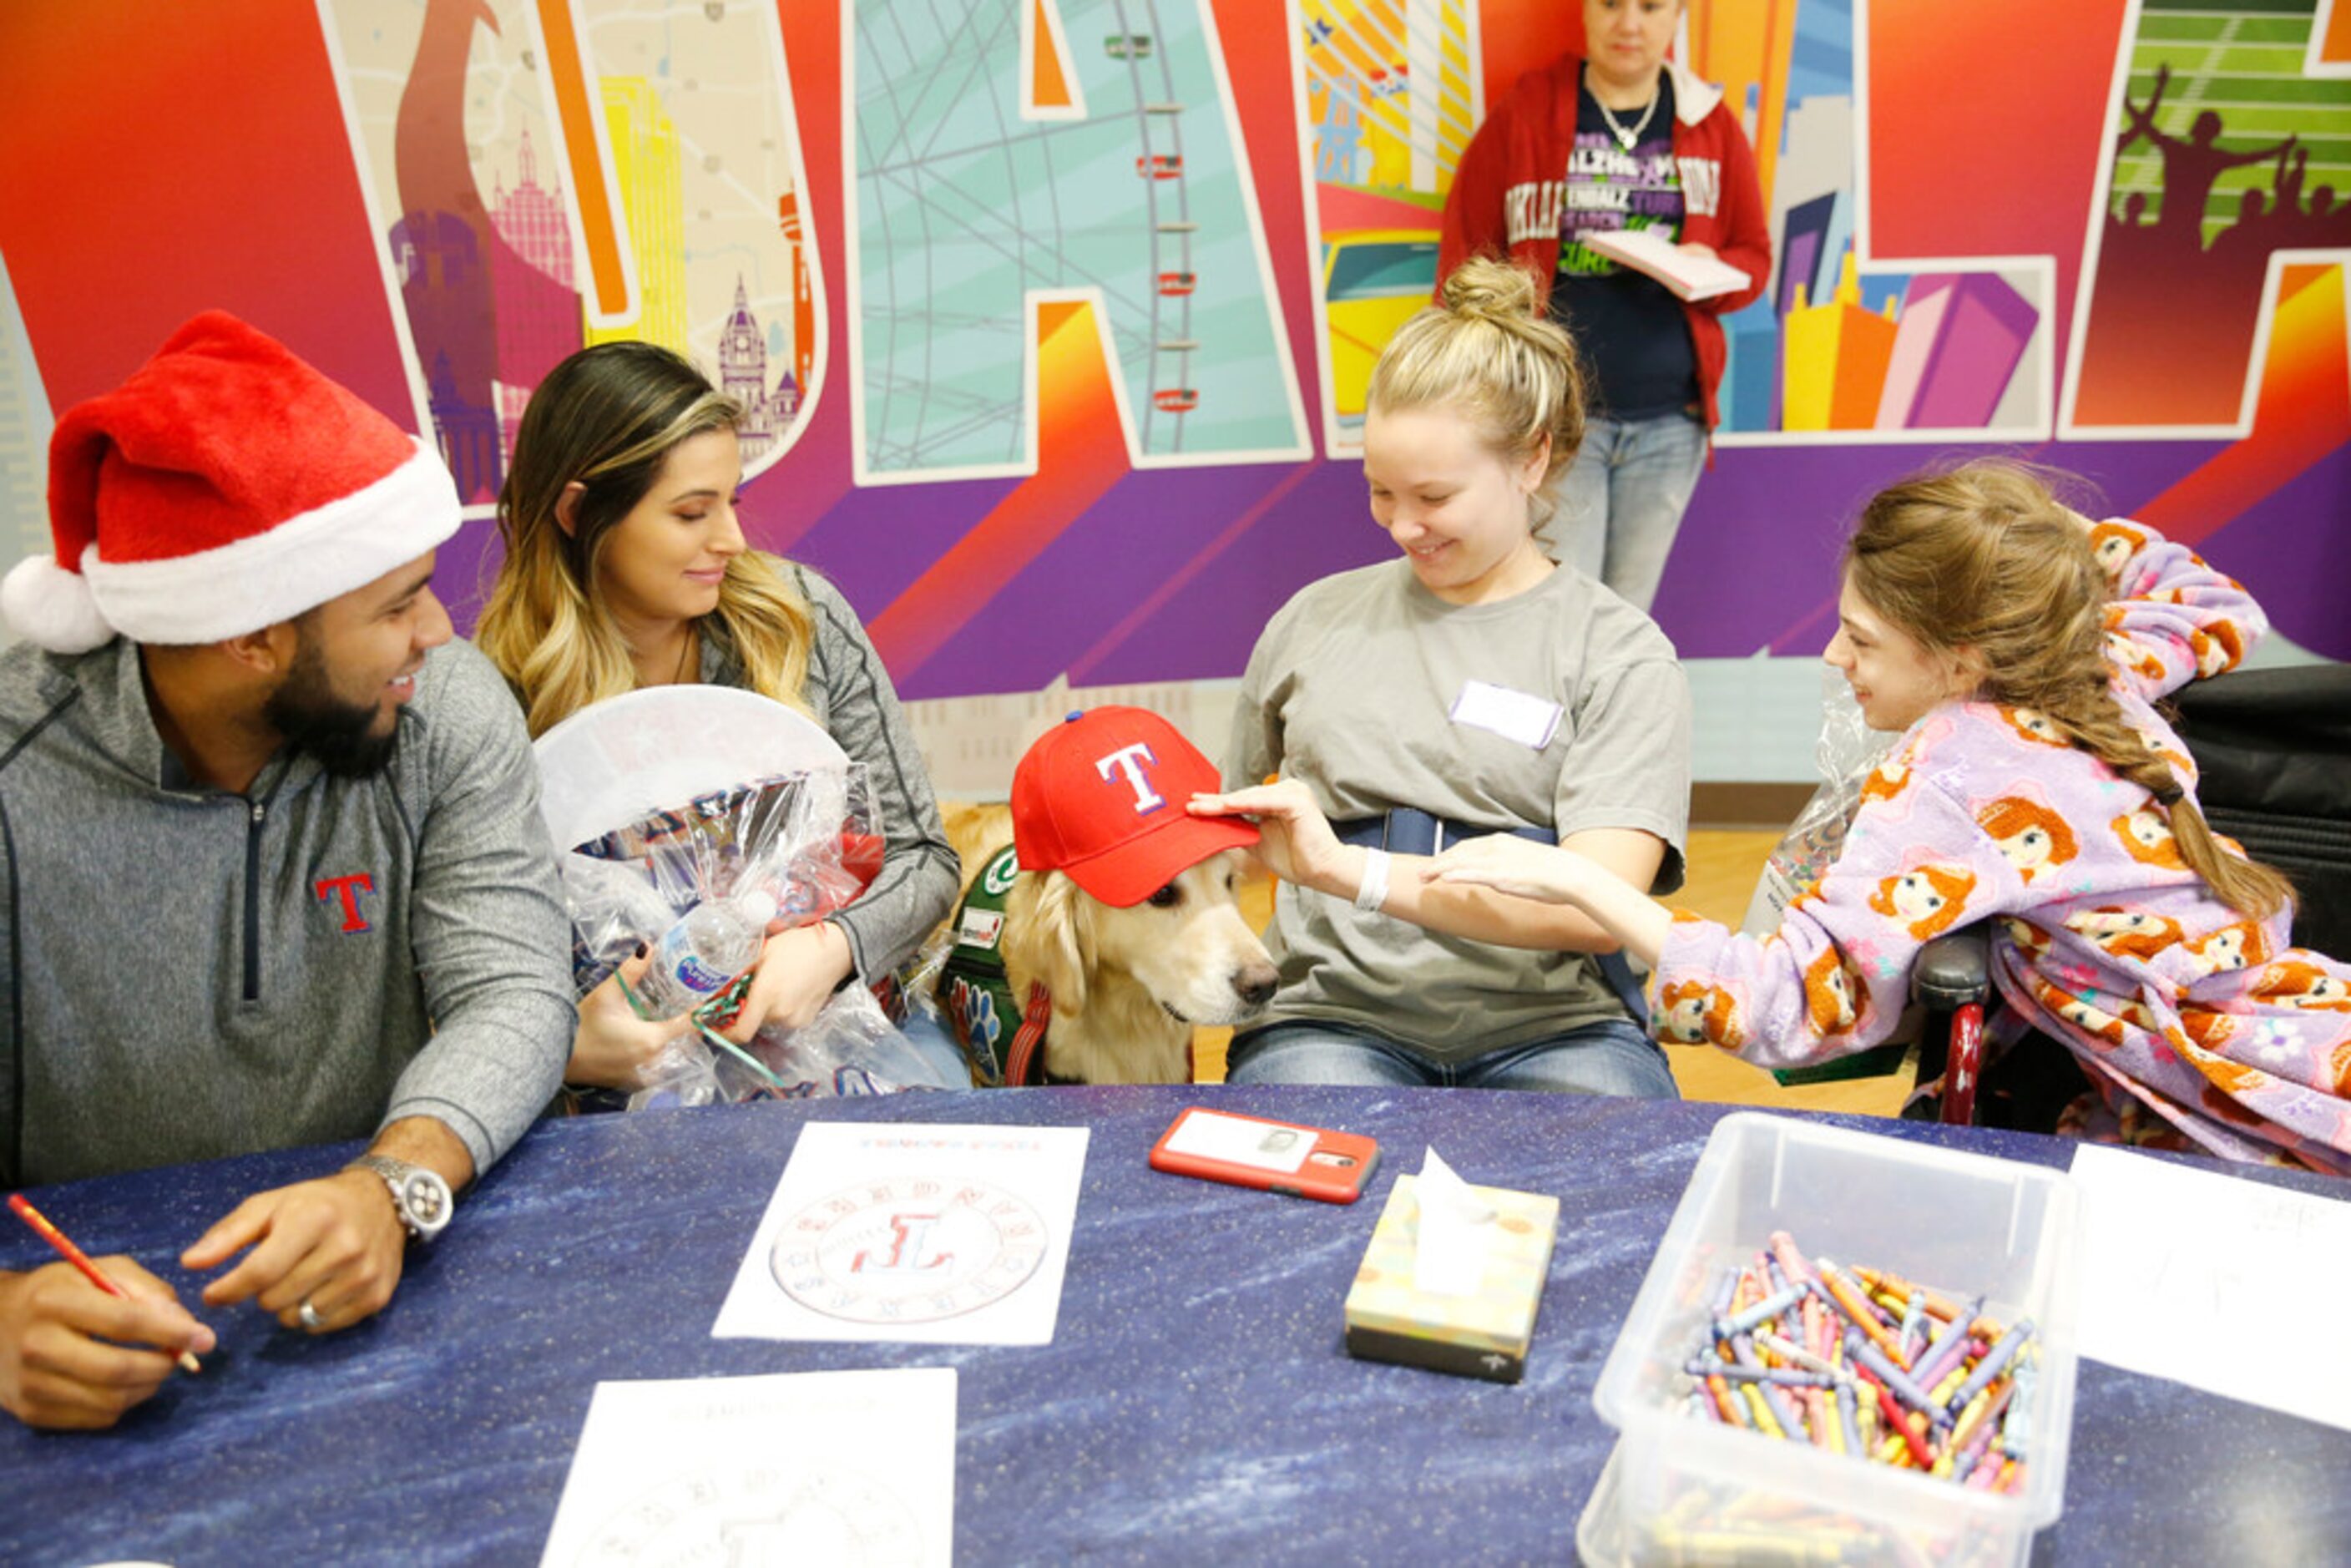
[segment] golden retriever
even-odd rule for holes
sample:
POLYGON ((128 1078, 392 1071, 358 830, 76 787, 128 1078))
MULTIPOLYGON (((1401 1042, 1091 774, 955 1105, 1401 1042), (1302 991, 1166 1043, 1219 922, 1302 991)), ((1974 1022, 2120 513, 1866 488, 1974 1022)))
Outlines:
MULTIPOLYGON (((1182 1082, 1189 1078, 1192 1027, 1239 1024, 1259 1014, 1277 988, 1278 976, 1267 950, 1243 915, 1235 897, 1249 863, 1241 851, 1226 851, 1193 865, 1141 903, 1123 908, 1101 903, 1061 872, 1024 872, 1008 894, 1000 948, 1014 997, 1026 998, 1031 981, 1041 981, 1053 1001, 1043 1065, 1056 1078, 1102 1084, 1182 1082)), ((948 807, 946 823, 965 871, 965 885, 1013 837, 1008 807, 948 807)))

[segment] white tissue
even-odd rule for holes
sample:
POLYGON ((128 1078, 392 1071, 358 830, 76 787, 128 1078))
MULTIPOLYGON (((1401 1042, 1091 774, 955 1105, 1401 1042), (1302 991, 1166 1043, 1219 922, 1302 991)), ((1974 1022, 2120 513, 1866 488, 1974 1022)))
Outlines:
POLYGON ((1457 1297, 1475 1294, 1481 1288, 1487 1258, 1496 1232, 1494 1209, 1448 1166, 1433 1146, 1428 1146, 1414 1189, 1418 1204, 1414 1289, 1426 1294, 1457 1297))

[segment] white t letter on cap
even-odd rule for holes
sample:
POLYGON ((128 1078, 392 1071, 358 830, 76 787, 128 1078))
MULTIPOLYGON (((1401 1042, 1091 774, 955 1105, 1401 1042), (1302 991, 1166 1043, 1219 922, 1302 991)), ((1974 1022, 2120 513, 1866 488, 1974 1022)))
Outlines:
POLYGON ((1155 765, 1157 759, 1145 742, 1135 742, 1097 760, 1097 772, 1107 782, 1114 771, 1123 776, 1136 796, 1135 814, 1146 814, 1164 806, 1165 802, 1152 788, 1143 768, 1145 761, 1155 765))

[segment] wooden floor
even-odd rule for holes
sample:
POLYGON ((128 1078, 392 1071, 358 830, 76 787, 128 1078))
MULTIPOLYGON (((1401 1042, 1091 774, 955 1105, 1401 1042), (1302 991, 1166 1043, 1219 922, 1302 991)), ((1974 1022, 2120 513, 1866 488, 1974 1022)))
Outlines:
MULTIPOLYGON (((1889 1077, 1794 1088, 1781 1088, 1769 1073, 1708 1047, 1667 1046, 1677 1082, 1685 1098, 1781 1108, 1842 1111, 1891 1116, 1897 1111, 1907 1084, 1902 1077, 1889 1077)), ((1774 831, 1697 831, 1689 834, 1687 883, 1672 902, 1735 926, 1743 917, 1764 862, 1780 835, 1774 831)), ((1196 1030, 1196 1061, 1200 1082, 1222 1082, 1229 1030, 1196 1030)), ((1261 928, 1271 914, 1271 883, 1257 883, 1244 890, 1244 912, 1261 928)))

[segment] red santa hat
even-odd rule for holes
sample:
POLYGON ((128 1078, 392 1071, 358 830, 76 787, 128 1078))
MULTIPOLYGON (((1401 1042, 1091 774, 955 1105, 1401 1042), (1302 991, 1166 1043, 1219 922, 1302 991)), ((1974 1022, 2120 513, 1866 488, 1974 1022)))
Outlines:
POLYGON ((86 652, 120 633, 140 643, 194 645, 234 637, 296 616, 423 555, 453 535, 463 516, 453 480, 435 452, 264 334, 225 312, 209 311, 186 323, 121 386, 75 406, 57 422, 51 443, 49 499, 55 555, 23 560, 0 583, 0 611, 22 637, 57 653, 86 652))

